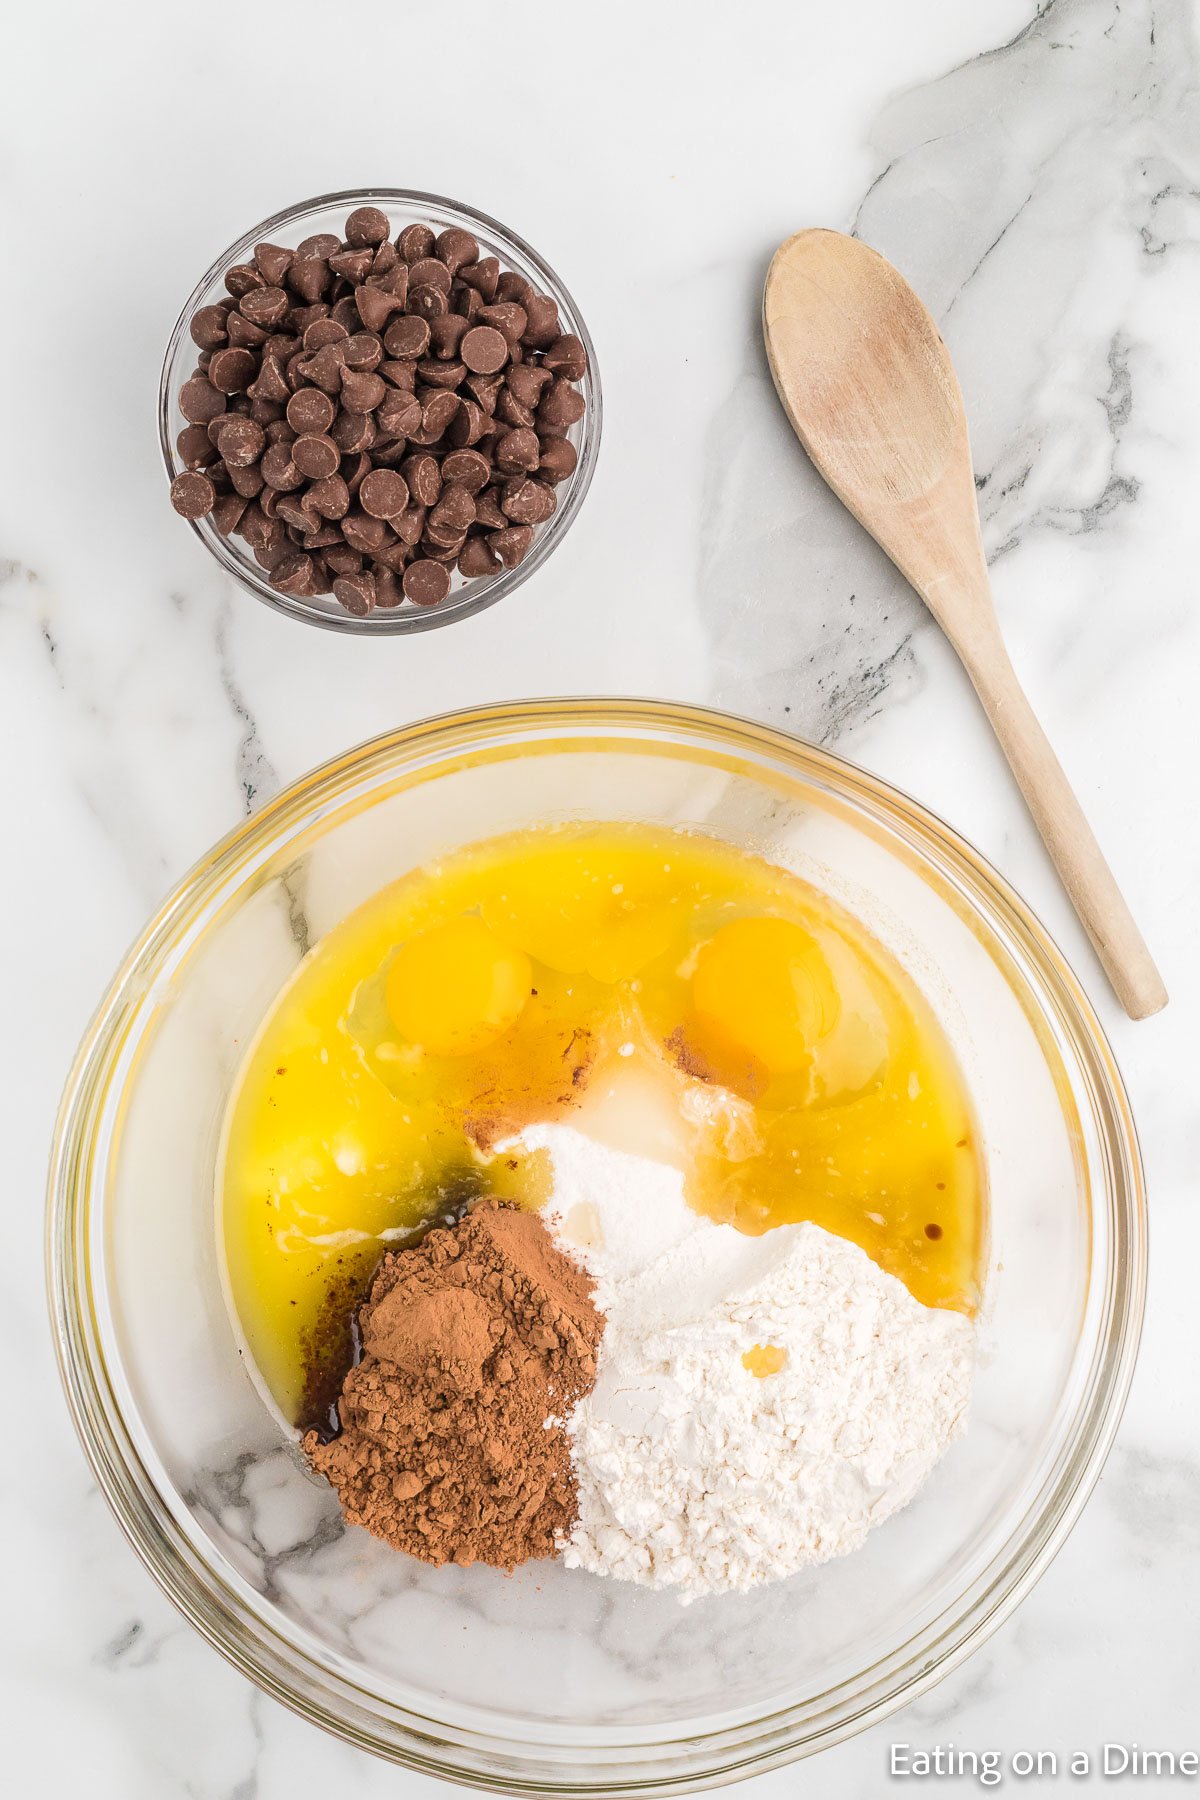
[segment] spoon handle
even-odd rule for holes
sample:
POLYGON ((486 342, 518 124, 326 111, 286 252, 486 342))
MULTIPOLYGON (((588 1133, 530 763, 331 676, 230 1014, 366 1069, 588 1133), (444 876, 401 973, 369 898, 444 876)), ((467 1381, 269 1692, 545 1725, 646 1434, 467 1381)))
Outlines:
POLYGON ((1132 1019, 1143 1019, 1163 1009, 1168 999, 1166 987, 1062 767, 1023 690, 998 632, 985 634, 971 645, 955 644, 1023 794, 1041 836, 1119 1000, 1132 1019))

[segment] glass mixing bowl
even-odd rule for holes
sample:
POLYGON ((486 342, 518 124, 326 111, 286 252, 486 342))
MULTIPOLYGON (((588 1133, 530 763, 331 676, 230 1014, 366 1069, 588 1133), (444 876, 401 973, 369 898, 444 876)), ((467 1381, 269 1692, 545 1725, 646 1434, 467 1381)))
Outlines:
POLYGON ((580 700, 484 709, 409 727, 349 753, 292 786, 217 847, 171 895, 121 968, 84 1042, 63 1103, 50 1176, 49 1273, 62 1376, 87 1454, 122 1527, 159 1584, 212 1643, 268 1692, 349 1741, 416 1768, 493 1790, 601 1794, 686 1791, 761 1771, 840 1740, 921 1692, 987 1638, 1045 1568, 1079 1513, 1111 1443, 1134 1364, 1144 1295, 1146 1214, 1134 1128, 1115 1063, 1079 984, 1037 922, 982 858, 916 804, 845 763, 767 728, 683 706, 580 700), (242 1365, 222 1293, 213 1187, 223 1113, 245 1048, 303 953, 380 886, 462 843, 535 824, 583 819, 630 820, 702 830, 790 868, 852 908, 908 967, 931 1000, 962 1062, 977 1109, 991 1193, 990 1262, 972 1423, 915 1500, 853 1555, 760 1591, 693 1604, 542 1563, 507 1577, 485 1568, 431 1570, 342 1525, 331 1491, 308 1474, 242 1365))
POLYGON ((516 567, 466 581, 455 571, 450 595, 434 608, 407 603, 361 617, 349 615, 331 593, 302 599, 273 588, 248 545, 238 536, 223 536, 208 517, 191 522, 192 529, 227 572, 257 598, 290 617, 325 628, 369 637, 424 631, 470 617, 507 596, 544 563, 576 518, 592 479, 601 436, 602 398, 594 346, 577 304, 552 268, 521 237, 485 214, 437 195, 402 189, 376 188, 336 192, 305 201, 256 224, 216 259, 189 296, 173 328, 161 369, 158 404, 159 441, 170 484, 184 468, 175 445, 184 421, 179 409, 180 389, 195 370, 198 352, 188 326, 199 307, 229 298, 223 281, 230 267, 252 259, 255 244, 265 241, 292 247, 307 237, 325 231, 341 237, 347 215, 359 206, 376 205, 390 217, 393 238, 410 223, 427 222, 438 232, 452 226, 466 229, 478 240, 483 254, 497 257, 503 269, 513 270, 557 302, 563 331, 579 336, 587 351, 588 369, 578 386, 586 404, 583 416, 566 434, 578 453, 575 471, 556 487, 557 511, 537 530, 529 553, 516 567))

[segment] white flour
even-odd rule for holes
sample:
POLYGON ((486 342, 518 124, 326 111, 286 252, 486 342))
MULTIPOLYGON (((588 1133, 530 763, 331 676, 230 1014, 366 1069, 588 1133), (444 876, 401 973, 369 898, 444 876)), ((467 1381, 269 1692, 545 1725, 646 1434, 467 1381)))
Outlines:
POLYGON ((812 1225, 779 1227, 757 1239, 699 1217, 686 1204, 678 1170, 597 1144, 568 1126, 539 1126, 524 1133, 521 1145, 550 1152, 555 1190, 546 1216, 563 1248, 587 1265, 607 1316, 596 1387, 568 1421, 581 1503, 579 1521, 563 1551, 567 1564, 677 1592, 686 1600, 772 1581, 859 1547, 871 1527, 907 1503, 965 1421, 973 1368, 973 1327, 960 1314, 926 1308, 855 1246, 812 1225), (747 1371, 741 1356, 757 1344, 785 1351, 784 1367, 762 1378, 747 1371))

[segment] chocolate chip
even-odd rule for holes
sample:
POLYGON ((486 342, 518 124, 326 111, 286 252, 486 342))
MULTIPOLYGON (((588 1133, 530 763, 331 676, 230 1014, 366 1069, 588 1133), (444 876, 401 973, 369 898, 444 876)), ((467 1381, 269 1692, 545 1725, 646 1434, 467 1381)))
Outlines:
POLYGON ((287 272, 287 283, 291 290, 309 304, 323 300, 328 292, 333 278, 326 258, 306 255, 298 251, 287 272))
POLYGON ((362 286, 355 293, 355 304, 362 323, 370 332, 382 332, 393 315, 404 311, 408 291, 403 294, 392 293, 381 287, 362 286))
MULTIPOLYGON (((330 317, 325 316, 312 321, 304 330, 302 342, 305 350, 312 354, 333 345, 345 345, 350 335, 344 326, 330 317)), ((340 354, 344 355, 344 348, 340 354)))
POLYGON ((390 242, 384 242, 375 250, 372 265, 372 273, 379 275, 388 273, 400 266, 399 254, 394 244, 390 242))
POLYGON ((528 552, 532 542, 533 534, 532 527, 525 525, 517 525, 489 533, 485 541, 495 552, 505 567, 510 569, 516 567, 528 552))
POLYGON ((371 412, 379 405, 388 391, 386 383, 376 374, 343 366, 341 381, 341 402, 349 411, 360 413, 371 412))
POLYGON ((185 419, 192 423, 206 425, 226 411, 225 395, 217 391, 206 375, 197 374, 184 383, 180 393, 180 409, 185 419))
POLYGON ((214 353, 208 372, 210 382, 221 394, 232 395, 243 391, 254 379, 258 371, 257 360, 248 348, 224 348, 214 353))
POLYGON ((423 414, 421 405, 413 393, 402 390, 391 390, 380 404, 376 415, 379 427, 389 434, 399 437, 407 437, 421 428, 423 414))
POLYGON ((470 579, 491 574, 502 566, 500 558, 486 540, 480 537, 469 537, 463 545, 457 560, 458 571, 466 578, 470 579))
POLYGON ((397 240, 397 246, 401 255, 408 264, 429 257, 434 247, 435 239, 433 231, 424 223, 413 223, 402 231, 397 240))
POLYGON ((332 547, 344 547, 340 532, 335 524, 327 523, 316 530, 304 533, 302 542, 306 551, 323 550, 332 547))
POLYGON ((413 498, 420 506, 429 507, 436 503, 441 491, 442 482, 437 459, 425 453, 418 453, 407 458, 400 466, 400 471, 406 482, 413 498))
POLYGON ((295 254, 298 259, 310 258, 326 260, 341 248, 341 241, 331 233, 319 233, 304 239, 297 247, 295 254))
POLYGON ((342 370, 344 366, 343 342, 335 341, 323 345, 313 355, 306 355, 300 366, 300 372, 303 379, 319 387, 328 394, 337 395, 340 391, 342 370))
MULTIPOLYGON (((276 515, 290 527, 302 534, 306 534, 313 530, 319 522, 319 516, 297 496, 285 493, 279 490, 271 489, 276 495, 275 506, 276 515)), ((308 495, 306 491, 302 500, 307 501, 308 495)))
POLYGON ((478 443, 487 433, 492 423, 488 415, 473 401, 458 397, 458 412, 445 429, 446 442, 459 449, 478 443))
POLYGON ((216 349, 227 342, 226 313, 222 307, 211 305, 200 308, 193 316, 189 324, 189 331, 194 343, 201 349, 216 349))
POLYGON ((579 457, 574 446, 566 437, 546 437, 541 440, 538 473, 542 479, 555 483, 565 480, 575 471, 579 457))
POLYGON ((480 294, 484 303, 490 303, 496 297, 500 272, 499 261, 494 257, 488 257, 480 260, 469 266, 460 268, 458 272, 460 280, 472 289, 480 294))
POLYGON ((423 283, 410 287, 406 302, 407 313, 427 320, 443 315, 450 309, 447 294, 432 284, 423 283))
POLYGON ((278 286, 282 284, 293 257, 293 251, 265 242, 255 246, 254 257, 255 264, 268 286, 278 286))
POLYGON ((341 458, 339 448, 332 438, 326 435, 307 433, 297 438, 291 450, 292 460, 304 476, 316 480, 326 478, 337 471, 341 458))
POLYGON ((217 497, 211 515, 214 526, 222 536, 229 536, 236 530, 249 503, 247 499, 234 492, 217 497))
POLYGON ((436 257, 430 256, 410 263, 408 276, 410 295, 413 289, 421 287, 432 287, 448 298, 451 290, 452 280, 451 272, 443 262, 436 257))
POLYGON ((505 384, 516 400, 527 409, 536 409, 542 394, 553 378, 547 369, 528 363, 524 363, 511 366, 506 374, 505 384))
POLYGON ((305 478, 302 472, 292 459, 292 446, 282 443, 273 443, 265 450, 260 465, 263 478, 270 486, 285 492, 293 491, 302 486, 305 478))
POLYGON ((509 521, 501 509, 495 491, 489 488, 478 495, 476 501, 476 520, 478 525, 494 530, 508 530, 509 521))
POLYGON ((417 380, 427 386, 455 389, 460 385, 466 374, 466 367, 459 361, 443 361, 437 358, 425 358, 417 364, 417 380))
POLYGON ((477 495, 487 484, 491 475, 491 466, 486 458, 476 450, 463 448, 451 451, 444 459, 441 466, 441 474, 446 481, 459 485, 472 495, 477 495))
POLYGON ((361 485, 362 481, 374 465, 372 455, 364 451, 343 457, 342 474, 347 483, 349 491, 352 496, 356 495, 361 485))
POLYGON ((390 236, 390 223, 385 213, 373 206, 363 206, 352 211, 345 221, 345 237, 348 244, 355 247, 361 246, 376 247, 384 243, 390 236))
POLYGON ((346 367, 365 372, 376 371, 383 359, 383 343, 375 333, 368 331, 359 331, 350 336, 342 348, 343 361, 346 367))
POLYGON ((407 316, 394 321, 384 333, 383 343, 389 357, 400 359, 415 359, 424 356, 430 344, 430 325, 424 318, 407 316))
POLYGON ((376 438, 376 426, 370 414, 342 411, 338 415, 329 433, 340 454, 351 455, 370 449, 376 438))
POLYGON ((325 520, 335 521, 343 519, 351 508, 351 494, 347 483, 340 474, 334 473, 313 482, 306 493, 306 503, 325 520))
POLYGON ((354 616, 365 617, 374 609, 376 600, 374 575, 365 570, 357 573, 337 576, 333 584, 333 592, 341 604, 354 616))
POLYGON ((525 309, 514 301, 497 301, 483 308, 478 315, 479 325, 493 327, 503 335, 510 347, 516 347, 527 327, 527 315, 525 309))
POLYGON ((435 606, 445 599, 450 590, 451 578, 449 571, 443 564, 426 557, 409 564, 404 572, 402 585, 405 596, 415 604, 422 606, 435 606))
POLYGON ((180 459, 188 470, 195 470, 216 460, 217 452, 205 426, 200 424, 189 424, 177 435, 176 446, 180 459))
POLYGON ((518 525, 535 525, 545 522, 556 510, 557 500, 550 485, 527 478, 516 477, 505 484, 500 497, 501 510, 509 520, 518 525))
POLYGON ((247 387, 246 393, 256 400, 283 404, 287 402, 291 391, 286 380, 282 366, 273 354, 264 354, 256 380, 247 387))
POLYGON ((437 442, 458 412, 459 404, 457 395, 449 392, 435 391, 423 402, 422 427, 430 442, 437 442))
POLYGON ((227 323, 229 346, 258 351, 265 344, 268 334, 265 328, 257 326, 238 313, 234 313, 229 316, 227 323))
POLYGON ((436 254, 452 274, 458 271, 462 266, 474 264, 479 257, 479 246, 475 238, 466 230, 458 227, 449 227, 440 233, 435 242, 436 254))
POLYGON ((388 526, 384 521, 371 516, 361 509, 354 509, 341 522, 342 536, 351 547, 365 554, 374 554, 389 540, 388 526))
POLYGON ((235 465, 225 465, 228 477, 236 493, 246 499, 252 499, 264 492, 265 481, 260 465, 239 466, 235 465))
POLYGON ((524 343, 535 349, 546 349, 560 334, 559 316, 557 303, 552 297, 534 294, 526 303, 527 324, 522 335, 524 343))
POLYGON ((437 358, 452 362, 458 358, 461 343, 468 329, 467 320, 456 314, 450 313, 430 321, 430 348, 437 358))
POLYGON ((494 454, 496 467, 508 474, 530 473, 538 468, 540 457, 540 447, 536 433, 531 428, 517 428, 509 431, 497 441, 494 454))
POLYGON ((325 556, 326 565, 333 574, 350 574, 358 572, 363 566, 363 555, 343 542, 339 545, 330 547, 325 556))
POLYGON ((403 545, 412 546, 418 542, 424 529, 427 514, 424 505, 409 506, 402 514, 390 520, 391 527, 403 545))
POLYGON ((378 371, 391 386, 411 393, 415 386, 415 363, 388 358, 379 364, 378 371))
POLYGON ((525 308, 533 290, 529 282, 514 270, 501 273, 497 286, 497 299, 504 301, 512 301, 525 308))
POLYGON ((353 293, 340 296, 331 308, 329 316, 346 330, 348 334, 354 334, 359 328, 361 321, 353 293))
POLYGON ((279 286, 267 286, 250 292, 241 299, 239 306, 239 314, 255 326, 267 330, 272 329, 282 321, 290 306, 289 296, 279 286))
POLYGON ((376 469, 365 476, 359 491, 359 502, 365 512, 376 518, 388 520, 404 511, 409 502, 409 489, 403 476, 396 471, 385 469, 376 469))
POLYGON ((329 266, 334 272, 349 281, 354 287, 364 283, 371 272, 373 261, 373 253, 370 247, 340 251, 329 258, 329 266))
POLYGON ((504 386, 503 378, 499 376, 472 376, 467 379, 465 385, 483 411, 490 415, 494 414, 498 398, 504 386))
POLYGON ((451 538, 447 540, 431 538, 427 530, 418 548, 422 558, 449 566, 455 565, 462 546, 463 539, 451 538))
POLYGON ((511 387, 506 384, 498 396, 495 411, 496 419, 512 429, 531 428, 535 417, 534 411, 520 402, 511 387))
POLYGON ((197 471, 188 471, 177 476, 171 485, 171 502, 176 512, 186 519, 193 520, 203 517, 211 511, 216 500, 216 494, 213 484, 206 475, 197 471))
POLYGON ((474 325, 464 334, 460 349, 461 360, 474 374, 491 375, 502 369, 509 359, 509 340, 501 330, 490 324, 474 325))
POLYGON ((557 338, 543 353, 542 366, 558 376, 570 381, 576 382, 582 379, 587 369, 586 351, 581 340, 575 335, 567 334, 557 338))
POLYGON ((327 432, 335 417, 336 407, 331 397, 318 388, 306 387, 296 391, 288 401, 286 414, 288 422, 298 435, 318 435, 327 432))
POLYGON ((241 264, 232 266, 225 275, 224 282, 227 291, 236 298, 240 298, 251 290, 266 285, 263 276, 253 264, 241 264))
POLYGON ((227 467, 246 467, 256 462, 263 453, 266 442, 263 427, 252 420, 238 415, 225 415, 218 423, 216 445, 227 467))
POLYGON ((375 580, 375 605, 377 610, 391 610, 402 604, 404 597, 401 581, 396 574, 386 567, 377 567, 374 572, 375 580))
POLYGON ((331 309, 324 302, 303 306, 293 306, 284 322, 286 330, 301 337, 308 327, 317 321, 331 316, 331 309))
POLYGON ((311 597, 317 590, 314 577, 315 571, 312 557, 304 552, 286 554, 272 569, 272 585, 284 593, 299 597, 311 597))
POLYGON ((436 504, 430 511, 428 525, 439 533, 462 537, 476 518, 475 500, 466 487, 451 481, 446 483, 436 504))
POLYGON ((565 432, 573 424, 583 417, 586 405, 583 396, 566 380, 556 379, 543 395, 537 410, 538 427, 555 435, 565 432))

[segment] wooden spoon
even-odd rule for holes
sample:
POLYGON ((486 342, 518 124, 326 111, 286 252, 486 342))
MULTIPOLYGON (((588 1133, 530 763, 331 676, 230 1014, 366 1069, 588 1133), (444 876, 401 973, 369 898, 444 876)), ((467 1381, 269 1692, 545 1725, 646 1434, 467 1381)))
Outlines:
POLYGON ((774 255, 764 289, 764 331, 771 372, 788 417, 817 470, 920 595, 955 649, 973 682, 1053 861, 1121 1003, 1132 1018, 1148 1017, 1167 1004, 1166 988, 1059 762, 1021 689, 1003 644, 992 601, 982 544, 964 406, 952 363, 931 317, 902 276, 879 254, 850 236, 813 228, 791 237, 774 255))

